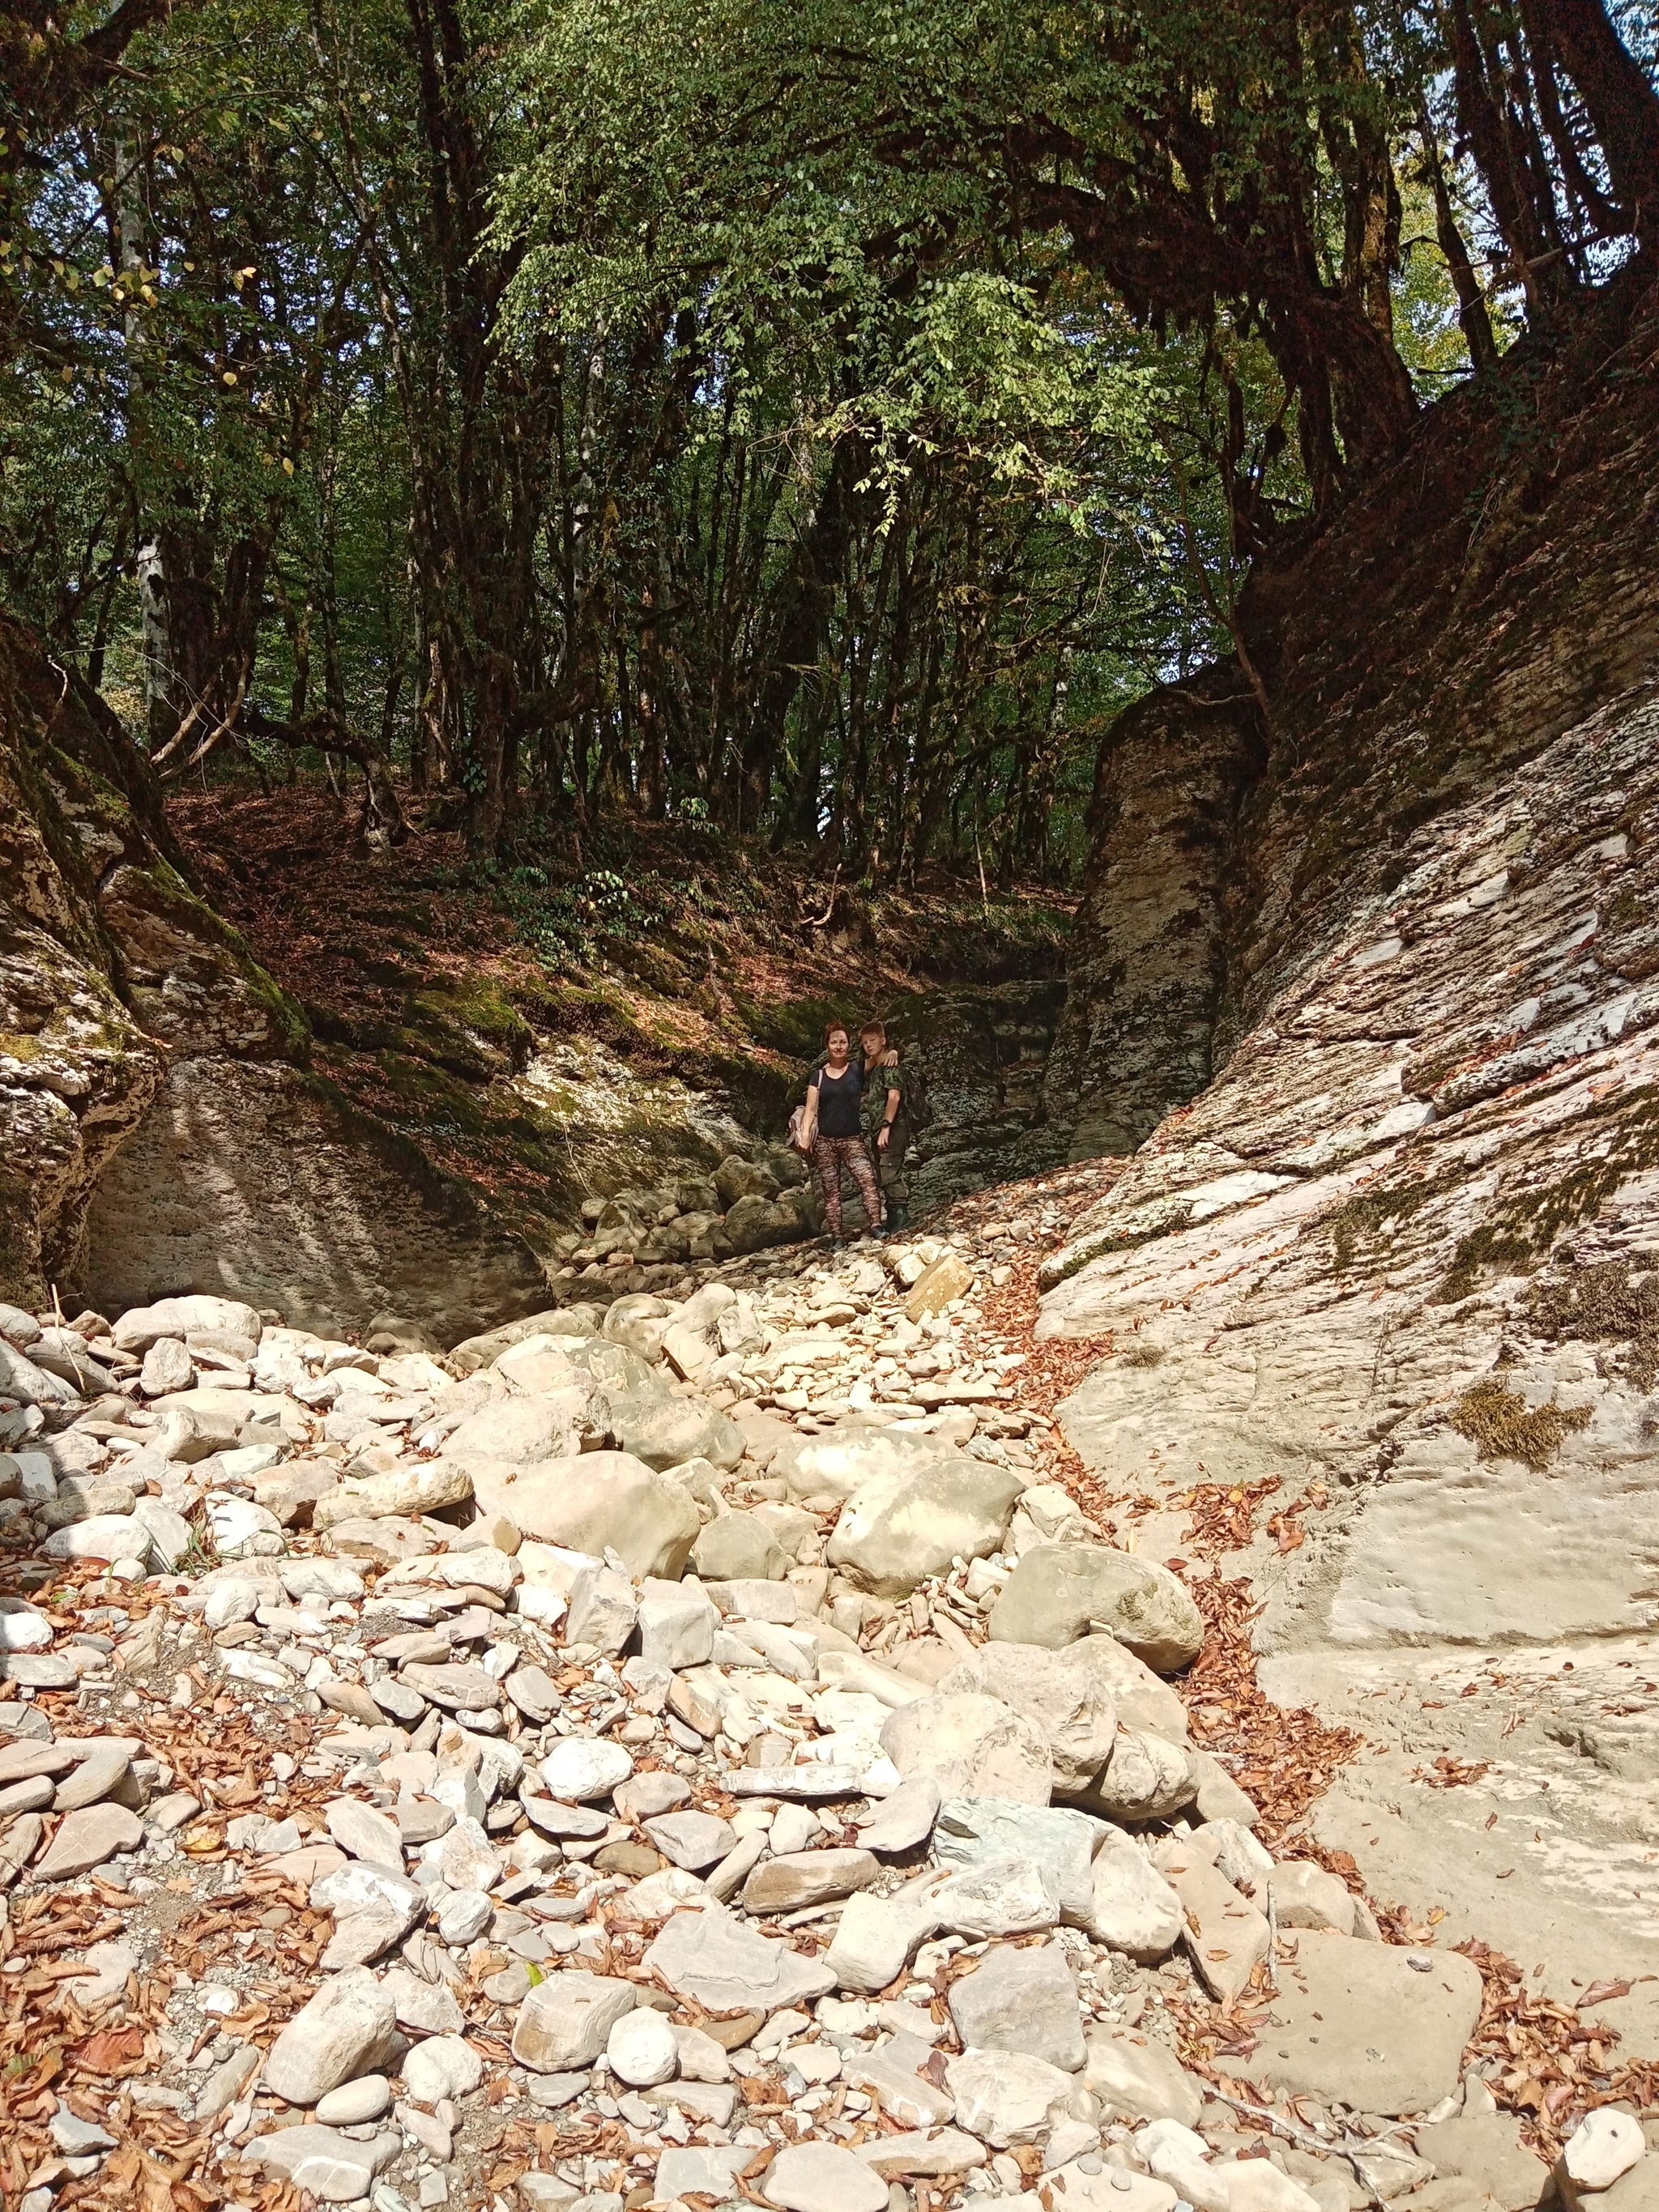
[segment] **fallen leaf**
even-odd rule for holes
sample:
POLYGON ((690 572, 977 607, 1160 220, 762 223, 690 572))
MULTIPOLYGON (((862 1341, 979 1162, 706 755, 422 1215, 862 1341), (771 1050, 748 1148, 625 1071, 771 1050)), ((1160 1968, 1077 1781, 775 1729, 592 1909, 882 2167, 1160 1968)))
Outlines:
POLYGON ((83 2070, 111 2078, 142 2071, 145 2063, 145 2032, 142 2026, 134 2025, 118 2028, 105 2028, 95 2032, 76 2051, 76 2061, 83 2070))
POLYGON ((1577 2001, 1577 2009, 1581 2009, 1629 1994, 1632 1985, 1628 1979, 1606 1979, 1595 1982, 1577 2001))

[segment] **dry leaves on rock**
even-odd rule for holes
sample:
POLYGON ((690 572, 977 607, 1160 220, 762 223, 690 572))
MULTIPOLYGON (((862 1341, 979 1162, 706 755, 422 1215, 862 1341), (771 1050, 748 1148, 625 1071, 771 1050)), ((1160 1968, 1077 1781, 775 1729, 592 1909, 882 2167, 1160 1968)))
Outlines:
POLYGON ((146 2030, 139 2024, 97 2030, 76 2049, 74 2057, 81 2070, 99 2076, 114 2079, 146 2071, 146 2030))
POLYGON ((1490 1762, 1462 1761, 1443 1753, 1436 1757, 1430 1766, 1413 1769, 1410 1778, 1432 1789, 1443 1790, 1468 1785, 1477 1782, 1492 1771, 1490 1762))
POLYGON ((1307 1709, 1281 1707, 1269 1700, 1259 1686, 1249 1631, 1260 1612, 1246 1580, 1225 1580, 1213 1568, 1208 1577, 1188 1573, 1184 1579, 1207 1626, 1204 1649, 1177 1687, 1186 1700, 1193 1737, 1201 1747, 1222 1757, 1231 1773, 1261 1810, 1261 1835, 1270 1848, 1329 1786, 1331 1774, 1360 1749, 1363 1740, 1352 1729, 1329 1726, 1307 1709))
POLYGON ((1213 1562, 1224 1554, 1245 1550, 1252 1540, 1258 1507, 1283 1487, 1279 1478, 1269 1477, 1248 1485, 1200 1484, 1187 1491, 1177 1502, 1189 1517, 1188 1547, 1201 1559, 1213 1562))
POLYGON ((1522 1971, 1516 1963, 1474 1938, 1455 1946, 1480 1970, 1483 1985, 1482 2013, 1468 2056, 1470 2064, 1496 2061, 1497 2072, 1484 2067, 1498 2102, 1522 2116, 1525 2134, 1541 2154, 1552 2160, 1587 2111, 1617 2101, 1629 2101, 1638 2110, 1650 2110, 1659 2100, 1659 2061, 1609 2063, 1618 2031, 1528 1988, 1522 1971))

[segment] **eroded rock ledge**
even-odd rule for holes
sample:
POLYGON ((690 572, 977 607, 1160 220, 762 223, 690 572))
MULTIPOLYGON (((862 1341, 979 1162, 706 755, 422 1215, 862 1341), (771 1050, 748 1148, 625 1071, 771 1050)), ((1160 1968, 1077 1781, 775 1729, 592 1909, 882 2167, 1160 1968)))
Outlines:
MULTIPOLYGON (((1264 1607, 1255 1632, 1275 1693, 1363 1725, 1381 1747, 1344 1775, 1317 1818, 1324 1840, 1386 1864, 1392 1893, 1449 1911, 1448 1931, 1514 1945, 1562 1989, 1586 1983, 1583 1960, 1611 1942, 1632 1981, 1659 1958, 1648 1878, 1654 1832, 1636 1775, 1650 1771, 1654 1718, 1638 1678, 1655 1670, 1655 1384, 1659 1360, 1659 927, 1654 921, 1659 754, 1659 594, 1650 556, 1659 507, 1651 382, 1627 374, 1659 337, 1653 295, 1610 298, 1580 351, 1510 361, 1501 407, 1473 391, 1431 416, 1395 470, 1328 533, 1253 586, 1250 640, 1268 681, 1272 732, 1229 830, 1215 830, 1212 709, 1138 708, 1108 781, 1115 792, 1157 791, 1162 758, 1193 793, 1187 817, 1162 793, 1161 852, 1187 856, 1158 962, 1121 958, 1143 921, 1119 817, 1107 812, 1079 971, 1091 1036, 1078 1084, 1084 1142, 1094 1098, 1130 1137, 1160 1115, 1109 1191, 1045 1264, 1042 1336, 1112 1336, 1111 1352, 1062 1409, 1067 1432, 1092 1470, 1155 1509, 1147 1542, 1178 1552, 1191 1485, 1278 1486, 1262 1515, 1309 1501, 1285 1550, 1261 1538, 1243 1557, 1264 1607), (1144 1008, 1167 1022, 1163 1058, 1135 1033, 1144 1008)), ((1637 1987, 1632 2028, 1652 2034, 1651 2003, 1637 1987)))

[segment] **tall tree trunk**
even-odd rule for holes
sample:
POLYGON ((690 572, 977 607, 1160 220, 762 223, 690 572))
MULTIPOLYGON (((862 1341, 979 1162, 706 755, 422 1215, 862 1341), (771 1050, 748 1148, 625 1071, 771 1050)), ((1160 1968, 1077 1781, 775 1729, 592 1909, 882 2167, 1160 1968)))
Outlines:
POLYGON ((1431 188, 1436 211, 1437 237, 1458 301, 1459 320, 1476 374, 1488 374, 1497 368, 1498 353, 1485 296, 1475 274, 1468 249, 1457 222, 1443 169, 1437 132, 1425 107, 1419 111, 1419 127, 1423 149, 1423 173, 1431 188))
POLYGON ((836 444, 821 494, 800 529, 791 567, 780 588, 775 613, 765 629, 767 663, 750 707, 740 760, 742 826, 758 831, 764 828, 769 807, 774 766, 782 756, 787 720, 805 672, 819 659, 850 529, 855 466, 851 441, 836 444))
POLYGON ((1646 248, 1659 237, 1659 94, 1620 40, 1600 0, 1550 0, 1546 13, 1553 43, 1584 104, 1605 155, 1611 185, 1635 234, 1646 248))

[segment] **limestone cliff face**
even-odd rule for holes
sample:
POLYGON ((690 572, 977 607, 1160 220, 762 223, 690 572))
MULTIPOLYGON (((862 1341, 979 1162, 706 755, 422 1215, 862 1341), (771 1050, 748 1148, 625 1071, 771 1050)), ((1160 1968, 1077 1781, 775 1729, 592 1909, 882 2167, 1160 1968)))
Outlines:
POLYGON ((1209 1081, 1226 979, 1224 902, 1237 845, 1239 807, 1263 763, 1252 694, 1235 668, 1210 669, 1189 684, 1158 690, 1122 715, 1102 748, 1091 811, 1096 837, 1069 958, 1069 992, 1045 1078, 1045 1102, 1051 1125, 1070 1130, 1073 1158, 1133 1152, 1169 1110, 1192 1097, 1209 1081))
POLYGON ((37 1307, 57 1288, 66 1304, 88 1299, 114 1310, 176 1290, 201 1289, 285 1306, 303 1284, 310 1315, 357 1325, 389 1309, 441 1325, 529 1310, 543 1287, 544 1273, 523 1241, 492 1223, 471 1194, 338 1099, 307 1073, 306 1023, 228 926, 196 894, 143 772, 118 724, 18 626, 0 617, 0 1297, 37 1307))
POLYGON ((1139 1149, 1109 1198, 1048 1267, 1044 1334, 1115 1333, 1116 1350, 1070 1402, 1068 1425, 1086 1456, 1119 1481, 1326 1478, 1344 1488, 1275 1581, 1266 1637, 1292 1644, 1547 1638, 1659 1624, 1659 455, 1652 372, 1659 318, 1653 295, 1609 298, 1570 351, 1510 360, 1498 401, 1471 391, 1430 418, 1387 480, 1254 587, 1249 631, 1269 685, 1272 728, 1214 684, 1144 705, 1118 733, 1065 1038, 1083 1149, 1139 1149))

